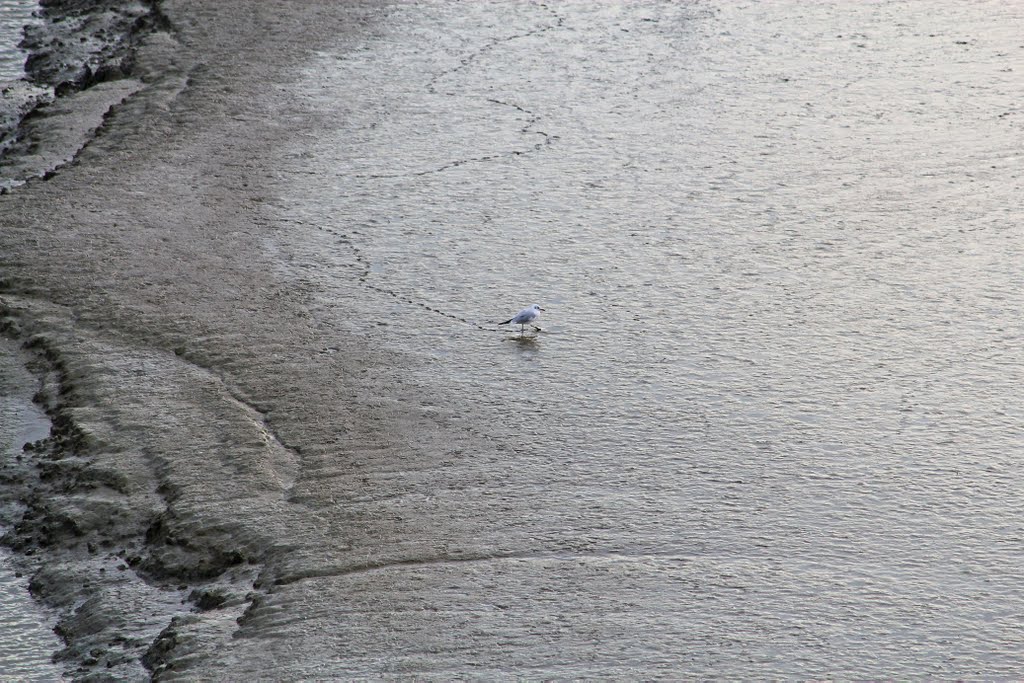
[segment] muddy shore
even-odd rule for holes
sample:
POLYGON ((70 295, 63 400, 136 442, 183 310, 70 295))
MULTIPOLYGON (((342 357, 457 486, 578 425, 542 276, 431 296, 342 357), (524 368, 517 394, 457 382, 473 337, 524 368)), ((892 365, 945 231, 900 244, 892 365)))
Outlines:
MULTIPOLYGON (((260 652, 262 607, 276 586, 326 572, 302 561, 304 555, 342 557, 346 542, 332 538, 318 508, 327 504, 316 484, 318 462, 339 451, 338 441, 379 454, 404 441, 402 417, 387 416, 387 440, 381 436, 383 418, 360 407, 360 393, 380 391, 394 383, 387 370, 348 383, 367 366, 399 367, 403 361, 317 322, 301 272, 269 259, 263 245, 284 228, 267 214, 282 173, 279 155, 296 136, 308 136, 332 122, 316 119, 289 91, 294 69, 321 45, 337 45, 370 30, 385 10, 377 3, 258 3, 171 1, 160 4, 116 69, 70 76, 89 86, 67 94, 29 124, 30 153, 19 157, 51 168, 0 198, 0 313, 3 331, 28 349, 43 387, 36 397, 54 422, 51 437, 27 446, 22 461, 3 464, 4 495, 22 515, 5 542, 24 556, 34 596, 63 614, 56 630, 67 646, 57 657, 76 680, 130 680, 271 672, 266 663, 215 655, 249 623, 250 652, 260 652)), ((279 651, 272 658, 279 673, 301 671, 279 651)))
POLYGON ((20 552, 35 595, 60 613, 61 663, 78 680, 288 680, 1017 679, 1024 668, 1019 530, 1009 520, 1024 518, 1020 428, 1024 401, 1019 157, 1021 81, 1013 69, 1024 13, 1005 3, 812 3, 234 3, 162 2, 163 24, 140 40, 125 74, 70 94, 34 121, 87 143, 70 156, 38 147, 55 169, 0 197, 0 318, 41 381, 36 399, 55 425, 2 471, 15 530, 5 541, 20 552), (545 307, 542 332, 503 331, 497 324, 534 301, 545 307))
POLYGON ((9 188, 32 177, 42 175, 73 158, 101 123, 105 112, 138 86, 131 79, 137 47, 154 31, 170 29, 158 3, 105 0, 86 2, 79 0, 44 0, 36 12, 37 21, 25 27, 19 47, 27 53, 23 79, 3 85, 0 102, 0 188, 9 188))

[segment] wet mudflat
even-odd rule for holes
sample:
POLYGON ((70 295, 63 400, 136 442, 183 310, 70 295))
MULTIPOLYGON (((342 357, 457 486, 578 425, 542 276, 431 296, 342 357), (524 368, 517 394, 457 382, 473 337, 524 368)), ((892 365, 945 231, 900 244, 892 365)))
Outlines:
POLYGON ((65 604, 73 644, 133 633, 103 655, 128 672, 136 652, 163 678, 500 677, 1011 677, 1022 670, 1019 570, 1022 270, 1019 80, 1013 73, 1024 13, 998 3, 719 6, 508 4, 314 5, 236 15, 228 5, 169 7, 177 35, 154 35, 140 56, 144 88, 123 103, 73 166, 0 199, 11 220, 3 297, 14 330, 53 363, 51 412, 66 416, 63 449, 81 460, 60 509, 80 521, 72 534, 41 513, 36 534, 62 553, 70 577, 110 564, 119 584, 90 583, 92 592, 122 603, 65 604), (499 331, 494 324, 535 300, 546 308, 538 334, 499 331), (130 606, 151 610, 99 633, 76 627, 130 606), (227 31, 268 38, 235 53, 218 44, 227 31))
MULTIPOLYGON (((60 644, 52 630, 52 622, 56 615, 41 609, 30 596, 25 566, 32 566, 0 547, 0 633, 0 670, 2 677, 11 680, 47 682, 60 680, 61 669, 49 660, 60 644)), ((4 463, 25 458, 22 447, 26 443, 33 443, 48 436, 50 421, 31 400, 37 386, 36 379, 18 361, 25 360, 14 343, 0 337, 0 454, 4 463)), ((21 511, 19 504, 4 500, 6 508, 0 515, 2 519, 17 517, 21 511)), ((0 526, 0 535, 10 530, 0 526)), ((0 479, 0 485, 6 486, 8 481, 0 479)))

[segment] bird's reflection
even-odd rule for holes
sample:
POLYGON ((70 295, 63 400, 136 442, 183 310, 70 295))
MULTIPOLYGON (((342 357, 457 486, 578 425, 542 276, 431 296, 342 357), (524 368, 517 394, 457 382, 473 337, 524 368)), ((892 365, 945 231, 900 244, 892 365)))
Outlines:
POLYGON ((521 350, 536 350, 539 348, 538 337, 537 335, 518 335, 513 337, 509 337, 508 341, 512 342, 521 350))

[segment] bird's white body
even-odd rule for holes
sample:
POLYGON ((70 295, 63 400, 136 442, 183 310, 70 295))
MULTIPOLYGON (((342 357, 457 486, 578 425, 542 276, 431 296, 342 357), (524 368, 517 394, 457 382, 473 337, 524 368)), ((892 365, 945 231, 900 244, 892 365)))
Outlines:
POLYGON ((533 323, 539 316, 540 312, 544 310, 536 303, 531 306, 523 309, 513 317, 499 324, 517 324, 521 325, 521 331, 525 330, 525 325, 533 323))

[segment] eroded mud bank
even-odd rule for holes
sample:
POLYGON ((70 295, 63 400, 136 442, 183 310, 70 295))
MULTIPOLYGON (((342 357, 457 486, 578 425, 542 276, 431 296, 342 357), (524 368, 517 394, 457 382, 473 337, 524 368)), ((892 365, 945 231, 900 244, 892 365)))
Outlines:
POLYGON ((142 85, 134 80, 136 49, 153 31, 172 31, 157 2, 110 0, 47 0, 41 3, 39 21, 26 27, 21 47, 28 52, 23 79, 6 85, 0 95, 0 189, 12 187, 30 178, 51 173, 62 164, 70 162, 100 126, 107 111, 142 85))
MULTIPOLYGON (((287 445, 267 416, 284 408, 280 385, 261 400, 249 398, 259 388, 242 378, 292 375, 275 352, 255 364, 248 349, 278 348, 303 364, 324 350, 308 322, 300 316, 307 294, 260 254, 269 226, 261 212, 274 151, 304 123, 288 113, 288 95, 278 86, 316 44, 336 42, 372 23, 377 4, 306 3, 293 7, 213 2, 111 5, 80 17, 73 2, 60 25, 87 32, 89 50, 71 58, 42 48, 67 39, 33 34, 38 49, 29 66, 37 78, 57 84, 58 98, 27 117, 3 162, 2 174, 28 182, 0 196, 3 231, 0 265, 0 313, 3 332, 29 351, 44 387, 35 398, 54 422, 51 436, 27 446, 21 460, 3 464, 4 492, 18 516, 4 542, 24 556, 34 596, 62 614, 57 631, 67 645, 57 656, 75 678, 133 680, 187 669, 192 642, 208 650, 237 631, 238 621, 268 583, 266 564, 292 544, 288 529, 274 522, 295 480, 300 449, 287 445)), ((310 369, 291 382, 289 399, 313 394, 301 383, 318 373, 310 369)))
MULTIPOLYGON (((199 626, 208 610, 216 613, 202 626, 220 628, 233 623, 248 603, 269 539, 234 533, 237 529, 209 530, 176 507, 185 483, 164 475, 164 462, 176 450, 160 440, 177 441, 180 449, 198 446, 195 430, 146 423, 145 414, 188 421, 186 405, 158 405, 165 401, 182 401, 173 394, 205 390, 218 394, 220 381, 170 355, 102 344, 63 327, 61 309, 45 310, 38 302, 22 307, 17 296, 3 295, 3 332, 19 340, 36 357, 31 367, 45 382, 35 399, 54 421, 50 437, 27 445, 22 459, 4 464, 4 494, 20 507, 20 517, 3 542, 24 555, 34 570, 30 586, 34 596, 63 615, 56 629, 68 646, 56 657, 79 677, 102 671, 119 679, 143 677, 162 668, 180 622, 199 626), (139 395, 132 377, 151 385, 139 395), (106 408, 113 401, 122 404, 111 411, 106 408)), ((210 467, 195 486, 244 488, 235 474, 210 467)), ((221 444, 205 443, 212 456, 221 444)))

